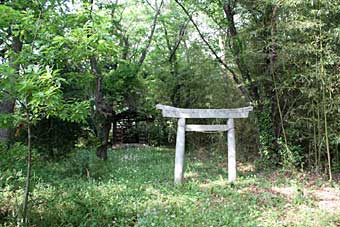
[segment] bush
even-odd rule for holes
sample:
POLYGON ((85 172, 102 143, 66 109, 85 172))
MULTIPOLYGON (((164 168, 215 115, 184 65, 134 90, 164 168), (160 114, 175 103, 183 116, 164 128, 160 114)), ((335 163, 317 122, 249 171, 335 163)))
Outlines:
POLYGON ((59 158, 62 156, 64 156, 72 150, 77 142, 82 132, 81 124, 77 123, 69 122, 56 118, 51 118, 49 119, 43 119, 36 124, 32 129, 32 133, 33 135, 32 140, 32 144, 34 148, 36 148, 39 154, 44 157, 51 158, 59 158))

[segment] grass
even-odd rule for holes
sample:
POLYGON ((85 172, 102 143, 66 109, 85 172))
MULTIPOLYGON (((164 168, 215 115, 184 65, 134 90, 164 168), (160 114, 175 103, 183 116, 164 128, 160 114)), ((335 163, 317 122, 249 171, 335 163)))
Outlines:
MULTIPOLYGON (((207 160, 198 160, 193 153, 186 156, 186 183, 181 186, 173 186, 174 150, 157 148, 136 149, 115 150, 110 152, 108 161, 104 162, 97 160, 93 152, 84 150, 76 152, 64 160, 56 162, 46 162, 35 158, 33 170, 33 191, 30 198, 30 216, 31 226, 175 226, 330 226, 340 226, 339 192, 339 185, 326 182, 320 178, 303 173, 289 174, 285 172, 254 172, 251 164, 241 163, 238 180, 234 185, 226 183, 227 172, 225 167, 226 157, 214 154, 207 160)), ((0 162, 0 226, 17 226, 22 205, 25 167, 23 149, 19 147, 10 154, 2 153, 3 158, 0 162)))

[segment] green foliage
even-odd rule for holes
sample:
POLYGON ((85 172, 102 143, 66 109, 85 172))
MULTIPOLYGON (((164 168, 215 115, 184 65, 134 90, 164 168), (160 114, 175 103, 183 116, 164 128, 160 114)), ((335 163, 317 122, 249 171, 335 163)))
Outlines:
POLYGON ((288 170, 292 170, 297 167, 303 169, 304 165, 304 161, 303 150, 301 147, 295 146, 287 146, 281 143, 281 145, 282 147, 280 151, 280 154, 282 162, 281 165, 288 170))
POLYGON ((20 119, 17 118, 17 116, 13 116, 13 114, 0 114, 0 125, 4 128, 8 128, 12 127, 16 125, 20 122, 20 119))
POLYGON ((3 170, 7 170, 12 168, 17 169, 22 168, 24 163, 25 163, 27 149, 26 146, 20 143, 16 143, 12 146, 8 152, 7 147, 5 144, 1 143, 0 144, 1 145, 0 150, 2 159, 1 166, 3 170))
MULTIPOLYGON (((20 17, 20 12, 16 10, 11 7, 1 4, 0 7, 0 27, 8 27, 20 17)), ((0 37, 2 38, 1 35, 0 37)))
MULTIPOLYGON (((77 150, 77 152, 70 154, 70 158, 68 160, 67 165, 66 167, 68 176, 73 176, 86 177, 90 177, 90 166, 90 162, 93 163, 93 153, 87 150, 77 150)), ((93 174, 91 177, 94 177, 93 174)))
MULTIPOLYGON (((34 136, 32 140, 34 149, 35 147, 38 152, 42 157, 46 157, 50 158, 59 159, 72 151, 75 147, 78 142, 78 138, 82 135, 82 128, 80 123, 62 120, 54 117, 55 118, 43 119, 41 120, 34 125, 32 129, 34 136)), ((26 134, 24 131, 23 133, 25 136, 26 134)))
MULTIPOLYGON (((338 113, 339 93, 338 85, 339 81, 338 58, 339 47, 337 25, 332 22, 339 19, 339 7, 335 0, 315 1, 264 1, 255 2, 241 1, 215 2, 209 5, 204 1, 196 4, 213 22, 228 45, 224 46, 224 51, 230 54, 237 67, 241 82, 239 86, 245 85, 257 110, 257 125, 259 132, 260 152, 265 161, 269 164, 289 163, 297 167, 304 163, 310 166, 321 167, 328 161, 336 163, 335 158, 339 152, 333 138, 337 137, 339 130, 337 117, 338 113), (222 5, 232 8, 237 32, 234 36, 224 33, 223 29, 230 31, 232 21, 225 25, 225 12, 227 8, 222 5), (257 95, 253 94, 256 87, 257 95)), ((217 38, 210 42, 217 42, 217 38)))
MULTIPOLYGON (((247 120, 237 123, 238 150, 242 153, 259 156, 265 166, 280 165, 295 167, 307 166, 323 169, 328 160, 337 167, 340 159, 339 144, 340 123, 338 119, 340 102, 339 54, 339 29, 335 21, 339 21, 339 7, 336 0, 308 1, 190 1, 182 1, 206 39, 205 43, 177 2, 164 1, 157 22, 154 17, 158 1, 149 2, 136 0, 119 2, 105 1, 84 2, 70 1, 66 4, 61 1, 34 1, 12 0, 0 5, 0 101, 16 101, 14 114, 0 113, 0 127, 8 128, 27 123, 26 112, 30 114, 28 122, 36 124, 36 137, 43 137, 38 123, 53 118, 62 123, 53 130, 56 136, 62 133, 64 124, 78 125, 75 133, 61 142, 55 143, 42 138, 36 140, 37 146, 46 150, 57 150, 59 154, 63 153, 76 141, 76 136, 81 136, 82 144, 99 145, 104 141, 87 139, 100 134, 100 121, 107 117, 111 120, 118 114, 130 110, 138 113, 137 119, 147 118, 152 121, 147 123, 150 145, 171 145, 175 143, 176 122, 162 118, 154 106, 159 103, 188 108, 226 108, 253 105, 256 113, 247 120), (221 65, 210 52, 212 48, 226 65, 221 65), (140 65, 140 55, 148 47, 145 61, 140 65), (103 103, 106 108, 102 116, 96 112, 103 103), (226 11, 230 6, 233 22, 229 19, 226 11), (151 34, 151 26, 156 23, 152 39, 148 40, 151 34), (103 99, 97 104, 99 96, 103 99)), ((221 135, 189 134, 187 140, 190 148, 197 151, 204 147, 208 150, 225 151, 225 137, 221 135)), ((208 120, 201 120, 202 124, 213 123, 208 120)), ((140 132, 129 131, 130 136, 140 132)))
POLYGON ((268 166, 277 165, 280 159, 279 154, 274 152, 273 144, 274 138, 273 134, 272 136, 273 127, 271 119, 271 113, 268 104, 263 107, 262 112, 256 112, 258 121, 257 126, 259 130, 260 135, 260 142, 261 146, 260 151, 261 157, 263 162, 265 162, 267 167, 268 166))
POLYGON ((87 101, 81 102, 64 102, 61 91, 61 86, 64 81, 63 79, 57 76, 57 71, 53 71, 48 67, 42 69, 38 66, 30 65, 25 71, 23 75, 16 79, 16 83, 12 89, 11 97, 17 99, 21 107, 21 109, 13 115, 1 115, 1 121, 2 127, 6 127, 9 118, 17 119, 30 124, 34 124, 43 118, 48 118, 52 116, 58 116, 62 119, 67 119, 71 121, 83 121, 86 119, 89 105, 87 101), (26 114, 29 113, 29 117, 25 119, 26 114))

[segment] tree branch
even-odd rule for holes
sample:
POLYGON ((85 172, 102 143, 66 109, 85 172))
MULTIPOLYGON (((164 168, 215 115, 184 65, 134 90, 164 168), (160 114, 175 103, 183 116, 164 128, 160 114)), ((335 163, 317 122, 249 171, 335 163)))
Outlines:
MULTIPOLYGON (((228 36, 232 39, 236 39, 238 34, 237 35, 237 30, 235 24, 234 17, 235 13, 234 10, 235 6, 235 2, 228 1, 228 4, 226 0, 224 4, 223 3, 223 8, 226 18, 228 22, 228 36)), ((237 65, 242 77, 245 82, 251 83, 251 78, 250 73, 248 67, 244 62, 240 54, 240 50, 235 48, 239 48, 234 46, 234 44, 230 44, 229 48, 231 49, 234 56, 236 65, 237 65)), ((255 100, 259 101, 260 97, 257 86, 253 84, 250 84, 251 93, 255 100)))
POLYGON ((199 35, 203 41, 215 57, 218 62, 228 71, 231 73, 233 79, 238 86, 242 93, 250 100, 252 100, 245 88, 243 86, 241 82, 238 78, 237 75, 233 69, 227 65, 217 53, 204 36, 202 32, 200 30, 198 26, 195 22, 192 17, 189 13, 187 9, 185 8, 183 4, 182 4, 177 0, 174 1, 181 7, 184 12, 188 17, 194 26, 199 35))
POLYGON ((172 60, 179 46, 181 41, 183 38, 185 34, 186 29, 189 22, 189 20, 187 20, 181 27, 178 37, 178 38, 174 46, 171 50, 170 56, 169 57, 169 61, 173 61, 172 60))
POLYGON ((145 48, 142 52, 141 56, 138 62, 139 65, 142 65, 145 59, 153 37, 157 23, 158 17, 160 13, 161 8, 163 4, 163 0, 162 0, 159 7, 158 7, 153 20, 153 24, 149 35, 147 41, 146 47, 145 48))

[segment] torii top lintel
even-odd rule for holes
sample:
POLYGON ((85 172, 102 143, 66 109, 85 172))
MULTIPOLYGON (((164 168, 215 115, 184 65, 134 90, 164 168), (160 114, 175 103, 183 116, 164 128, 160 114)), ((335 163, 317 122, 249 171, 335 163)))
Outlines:
POLYGON ((184 118, 223 118, 227 119, 236 118, 247 118, 249 113, 249 112, 253 110, 253 107, 251 106, 241 108, 227 109, 190 109, 178 108, 159 104, 155 106, 157 107, 156 108, 163 111, 162 112, 163 117, 184 118))

